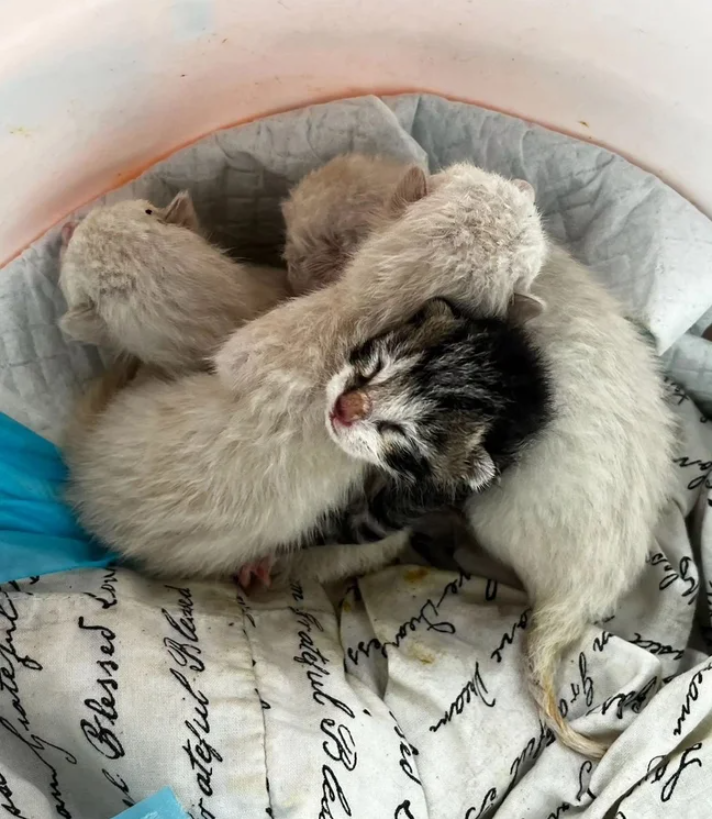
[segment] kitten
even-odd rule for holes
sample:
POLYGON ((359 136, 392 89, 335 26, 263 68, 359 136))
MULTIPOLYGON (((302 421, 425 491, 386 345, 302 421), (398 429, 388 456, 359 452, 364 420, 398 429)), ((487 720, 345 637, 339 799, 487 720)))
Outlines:
POLYGON ((554 410, 551 424, 495 489, 467 503, 469 522, 479 543, 514 568, 534 602, 534 625, 527 647, 535 694, 554 730, 576 751, 600 757, 606 747, 577 735, 561 717, 555 692, 556 669, 565 650, 581 637, 587 625, 611 613, 643 569, 654 535, 655 524, 669 497, 673 479, 673 459, 676 435, 673 413, 667 403, 654 352, 624 316, 620 307, 588 271, 552 242, 548 261, 532 288, 532 294, 546 303, 547 309, 527 326, 532 340, 548 357, 554 392, 554 410))
POLYGON ((487 472, 487 484, 517 460, 522 449, 545 424, 549 416, 550 398, 544 364, 521 330, 503 319, 477 318, 442 299, 434 299, 399 330, 373 339, 352 351, 344 368, 331 379, 326 394, 333 409, 329 430, 336 443, 348 453, 377 465, 389 476, 367 492, 368 504, 361 532, 355 520, 344 521, 361 540, 386 535, 408 526, 427 512, 463 503, 472 492, 468 476, 472 474, 473 415, 479 425, 474 432, 484 450, 476 455, 480 470, 487 472))
MULTIPOLYGON (((526 242, 518 242, 517 231, 521 228, 532 243, 529 251, 535 259, 542 255, 539 232, 527 229, 531 219, 538 223, 538 215, 533 207, 534 189, 524 180, 508 180, 466 164, 454 165, 444 173, 426 179, 425 173, 417 166, 403 164, 391 159, 354 153, 337 157, 304 177, 292 190, 282 206, 286 227, 285 259, 290 282, 295 293, 301 294, 335 281, 366 236, 390 224, 401 215, 405 206, 446 184, 448 200, 446 206, 441 194, 438 206, 448 210, 450 237, 465 260, 468 254, 475 264, 485 258, 485 283, 491 293, 484 298, 498 302, 493 306, 500 315, 513 289, 520 297, 516 306, 520 319, 525 320, 541 311, 543 304, 531 298, 531 284, 541 267, 526 260, 526 242), (475 216, 480 247, 476 247, 467 233, 467 224, 457 225, 452 215, 457 211, 475 216), (522 255, 521 263, 511 264, 507 254, 508 243, 522 255), (513 209, 512 219, 502 218, 502 210, 513 209), (513 186, 524 193, 524 197, 512 197, 513 186), (496 298, 504 292, 505 299, 496 298)), ((425 227, 425 236, 433 235, 435 230, 425 227)), ((438 238, 438 249, 446 244, 438 238)))
MULTIPOLYGON (((324 452, 334 449, 330 457, 313 455, 319 443, 313 435, 292 447, 277 430, 276 443, 267 436, 247 442, 254 425, 238 426, 239 400, 228 410, 207 387, 210 375, 194 375, 172 383, 154 379, 138 387, 126 387, 91 424, 85 423, 95 466, 82 482, 82 443, 68 456, 81 519, 107 543, 155 571, 215 574, 238 570, 251 538, 261 537, 260 548, 299 547, 310 540, 310 533, 330 532, 328 516, 359 492, 371 465, 388 478, 368 504, 394 530, 401 530, 423 511, 462 499, 493 480, 546 420, 548 396, 543 366, 521 332, 501 321, 471 319, 440 300, 433 300, 406 322, 351 352, 345 367, 334 375, 321 395, 324 452), (277 509, 266 521, 267 510, 260 509, 261 528, 244 519, 248 511, 238 494, 249 459, 259 460, 261 448, 280 455, 262 475, 241 491, 267 505, 275 484, 285 487, 277 509), (325 495, 311 502, 310 521, 305 516, 304 501, 330 480, 332 502, 325 495), (133 514, 117 516, 110 529, 104 512, 120 505, 133 514), (206 514, 220 521, 230 516, 219 540, 206 514), (345 408, 360 399, 363 409, 357 416, 345 408), (290 503, 301 511, 302 520, 295 525, 290 503), (105 448, 107 438, 122 440, 118 448, 105 448), (181 484, 176 475, 196 471, 181 484), (200 532, 203 552, 198 554, 196 538, 200 532), (142 477, 129 485, 130 472, 142 477), (151 481, 147 473, 161 463, 151 481), (322 473, 318 479, 302 465, 322 473), (171 430, 159 437, 160 424, 171 430), (149 408, 147 397, 159 399, 149 408), (102 505, 102 515, 91 514, 102 505)), ((397 538, 390 545, 337 551, 326 568, 317 554, 311 576, 324 580, 353 567, 391 558, 405 543, 397 538)), ((296 559, 302 572, 309 566, 307 555, 296 559)))
MULTIPOLYGON (((335 513, 319 527, 318 541, 325 544, 375 542, 404 530, 425 516, 446 507, 461 505, 473 490, 490 483, 513 463, 549 419, 550 396, 545 364, 519 328, 499 319, 479 319, 441 299, 434 299, 400 328, 372 340, 350 352, 346 365, 333 377, 327 387, 327 402, 331 407, 329 433, 342 450, 377 467, 361 492, 357 492, 347 511, 335 513)), ((302 569, 309 557, 299 552, 302 569)))
MULTIPOLYGON (((424 255, 434 269, 459 268, 472 270, 480 285, 471 289, 471 305, 500 316, 509 294, 523 292, 528 298, 519 303, 530 322, 526 326, 533 343, 550 359, 555 408, 549 426, 496 485, 466 504, 470 523, 479 542, 495 556, 508 562, 521 578, 535 606, 534 628, 526 642, 534 694, 555 733, 570 747, 590 756, 601 756, 604 745, 580 736, 565 723, 557 708, 554 685, 557 666, 564 651, 582 635, 586 625, 609 613, 642 571, 658 515, 667 500, 673 470, 674 427, 653 353, 623 316, 620 307, 590 273, 549 240, 548 259, 540 275, 513 275, 510 268, 476 270, 468 241, 454 235, 452 243, 435 245, 426 224, 430 208, 435 219, 446 206, 440 198, 427 197, 412 207, 423 214, 423 233, 407 233, 408 252, 400 258, 405 270, 418 267, 418 255, 424 255)), ((470 193, 455 183, 462 169, 455 167, 428 179, 429 189, 448 196, 454 213, 468 205, 470 193)), ((312 247, 319 247, 325 267, 332 240, 329 226, 309 228, 309 211, 291 213, 292 222, 308 234, 312 247)), ((337 226, 341 216, 335 200, 330 215, 337 226)), ((335 269, 342 262, 338 253, 330 257, 335 269)), ((305 184, 318 185, 315 174, 305 184)), ((296 344, 291 353, 298 357, 300 350, 296 344)), ((339 192, 349 202, 348 191, 339 192)))
POLYGON ((173 373, 207 366, 208 359, 235 328, 266 311, 289 295, 286 272, 233 261, 201 235, 198 219, 188 193, 181 193, 163 210, 139 199, 93 209, 82 222, 65 224, 62 233, 60 287, 69 306, 59 325, 72 338, 134 355, 142 361, 173 373))
POLYGON ((393 201, 393 194, 412 168, 412 184, 423 186, 425 178, 416 166, 408 166, 392 159, 355 154, 348 154, 337 157, 302 179, 282 205, 286 228, 286 240, 283 256, 288 268, 290 284, 295 295, 302 295, 316 288, 332 283, 339 274, 364 236, 372 231, 384 220, 390 221, 389 207, 394 204, 397 215, 400 203, 393 201))
MULTIPOLYGON (((70 440, 66 452, 71 474, 71 497, 85 526, 109 545, 157 573, 217 575, 231 573, 247 562, 284 551, 316 528, 328 512, 345 508, 354 490, 361 488, 371 465, 346 453, 330 435, 332 409, 325 397, 330 378, 342 368, 350 350, 403 321, 436 295, 467 303, 481 288, 476 276, 500 262, 496 253, 506 254, 509 263, 523 274, 527 265, 540 266, 546 246, 532 198, 515 186, 497 183, 493 192, 478 178, 481 195, 465 222, 473 240, 473 269, 433 267, 422 253, 416 265, 398 265, 398 256, 423 229, 420 215, 409 208, 396 229, 368 241, 337 283, 281 305, 237 330, 215 357, 217 375, 195 374, 170 382, 156 380, 126 387, 84 433, 70 440), (480 254, 480 233, 491 231, 493 213, 511 241, 480 254), (484 207, 489 195, 499 200, 494 208, 484 207)), ((473 436, 469 480, 478 487, 492 479, 491 459, 473 436)), ((448 243, 451 230, 463 231, 463 215, 446 209, 439 219, 428 219, 438 241, 448 243)), ((404 208, 404 196, 423 189, 408 182, 393 192, 393 209, 404 208)))

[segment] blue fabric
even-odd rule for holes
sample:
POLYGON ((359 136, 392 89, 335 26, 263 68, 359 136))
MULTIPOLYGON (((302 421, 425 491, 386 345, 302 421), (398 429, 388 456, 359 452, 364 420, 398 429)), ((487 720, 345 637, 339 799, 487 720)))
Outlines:
POLYGON ((67 475, 67 470, 58 447, 0 412, 0 583, 27 577, 79 568, 107 566, 115 557, 85 533, 62 498, 67 475))
POLYGON ((170 788, 163 788, 162 790, 118 815, 115 819, 188 819, 185 813, 180 806, 170 788))

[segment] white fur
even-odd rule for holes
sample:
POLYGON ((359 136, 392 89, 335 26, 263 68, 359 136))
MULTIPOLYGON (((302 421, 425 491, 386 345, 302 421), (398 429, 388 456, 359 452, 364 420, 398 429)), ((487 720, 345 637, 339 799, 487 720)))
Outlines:
POLYGON ((404 551, 410 541, 407 532, 399 532, 375 543, 352 545, 336 545, 301 549, 284 556, 276 562, 272 577, 274 585, 283 584, 293 578, 314 580, 323 584, 333 582, 357 575, 367 574, 392 562, 404 551))
MULTIPOLYGON (((350 488, 363 480, 366 463, 348 456, 330 438, 325 422, 327 382, 343 364, 349 349, 409 316, 433 295, 471 302, 483 292, 481 276, 527 278, 542 261, 547 246, 530 196, 498 177, 483 177, 464 167, 452 174, 453 192, 437 192, 410 207, 400 221, 366 243, 337 284, 271 310, 235 332, 215 357, 218 376, 196 375, 169 382, 151 381, 129 386, 82 433, 70 439, 67 450, 72 482, 71 495, 84 525, 118 551, 137 560, 154 572, 208 575, 236 572, 246 562, 283 550, 286 544, 302 537, 324 511, 343 505, 350 488), (427 240, 429 251, 414 251, 415 240, 427 240), (455 241, 465 259, 447 252, 455 241), (459 207, 452 208, 453 194, 461 196, 459 207)), ((506 310, 507 295, 498 300, 499 309, 506 310)))
POLYGON ((72 230, 63 231, 63 248, 59 283, 69 307, 60 324, 65 333, 81 341, 101 345, 136 356, 140 360, 174 373, 205 367, 210 357, 234 329, 276 305, 289 294, 285 271, 233 261, 199 234, 197 220, 187 194, 180 194, 165 211, 144 200, 133 200, 94 209, 72 230))
POLYGON ((258 401, 229 394, 214 375, 198 374, 169 382, 155 380, 128 387, 117 395, 85 435, 70 442, 67 452, 71 475, 71 496, 86 527, 119 552, 138 561, 153 573, 212 576, 236 573, 241 566, 300 539, 328 508, 344 506, 349 490, 363 479, 365 465, 343 454, 325 434, 320 395, 311 396, 298 406, 272 401, 262 407, 258 401))
MULTIPOLYGON (((508 562, 519 574, 536 606, 535 627, 527 648, 536 695, 552 727, 566 743, 586 754, 601 755, 603 746, 575 734, 561 718, 553 692, 557 661, 566 647, 580 635, 585 625, 610 611, 634 581, 643 566, 658 515, 664 505, 672 477, 673 423, 653 354, 623 316, 617 304, 581 265, 551 243, 543 273, 540 264, 548 253, 541 235, 530 229, 536 216, 531 212, 531 187, 519 182, 509 183, 468 165, 457 165, 427 180, 431 194, 410 208, 406 219, 360 252, 359 261, 371 260, 377 275, 395 267, 406 273, 423 265, 444 276, 449 271, 452 290, 461 275, 469 286, 458 295, 487 314, 515 313, 528 327, 535 342, 550 361, 556 399, 553 424, 496 486, 471 501, 468 514, 478 538, 495 556, 508 562), (501 251, 516 234, 517 224, 530 236, 509 255, 501 251), (509 208, 517 215, 513 223, 504 227, 496 217, 509 208), (511 186, 519 187, 523 196, 516 204, 507 200, 511 186), (378 261, 378 252, 388 253, 392 263, 378 261), (492 214, 490 231, 481 230, 492 214), (472 230, 473 214, 479 226, 472 230)), ((291 213, 294 229, 304 233, 300 241, 319 248, 319 234, 299 213, 291 213)), ((381 173, 377 162, 369 172, 367 159, 357 162, 362 177, 381 173)), ((372 221, 350 218, 348 225, 374 230, 380 227, 372 221)), ((406 281, 400 282, 406 299, 413 297, 406 281)), ((369 213, 388 213, 369 202, 369 213)), ((319 181, 315 174, 307 183, 317 190, 319 181)), ((342 220, 337 212, 333 218, 338 228, 342 220)), ((324 242, 322 256, 331 244, 324 242)), ((377 185, 375 196, 384 195, 377 185)))
POLYGON ((533 285, 533 294, 546 302, 547 309, 527 325, 530 336, 548 358, 556 403, 551 424, 523 455, 519 464, 505 472, 500 483, 469 502, 469 518, 478 542, 516 570, 534 604, 534 630, 529 639, 531 670, 545 711, 567 743, 584 753, 599 755, 602 748, 575 735, 562 720, 552 693, 556 667, 562 651, 580 636, 587 624, 609 614, 643 569, 658 516, 667 500, 673 474, 674 424, 653 353, 602 286, 564 251, 552 244, 549 260, 533 285))

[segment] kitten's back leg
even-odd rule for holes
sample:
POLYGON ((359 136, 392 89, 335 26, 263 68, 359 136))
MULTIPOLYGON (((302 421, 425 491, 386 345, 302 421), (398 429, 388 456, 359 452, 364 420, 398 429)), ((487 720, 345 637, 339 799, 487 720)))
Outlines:
POLYGON ((366 544, 332 545, 307 548, 279 558, 275 566, 273 577, 273 585, 295 579, 314 580, 323 584, 345 579, 357 575, 367 574, 384 567, 396 559, 408 544, 409 536, 407 532, 398 532, 380 541, 366 544))

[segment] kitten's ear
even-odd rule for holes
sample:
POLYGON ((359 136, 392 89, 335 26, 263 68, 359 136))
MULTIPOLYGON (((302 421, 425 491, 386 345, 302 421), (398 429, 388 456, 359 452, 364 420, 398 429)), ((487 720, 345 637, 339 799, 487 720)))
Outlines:
POLYGON ((451 320, 460 316, 459 309, 447 299, 443 297, 435 297, 428 300, 421 309, 420 314, 424 320, 435 319, 439 318, 444 319, 451 320))
POLYGON ((542 314, 546 308, 546 303, 542 300, 530 294, 520 293, 514 293, 508 311, 508 317, 516 324, 523 325, 542 314))
POLYGON ((536 196, 534 187, 527 181, 522 179, 513 179, 513 184, 521 191, 526 194, 528 198, 532 201, 534 201, 536 196))
POLYGON ((428 191, 427 184, 427 179, 424 171, 419 166, 412 166, 403 175, 397 185, 391 197, 389 204, 389 212, 393 217, 397 217, 401 215, 409 205, 425 197, 428 191))
POLYGON ((175 196, 171 202, 163 212, 163 220, 164 222, 186 228, 194 232, 200 232, 200 223, 190 195, 188 191, 182 191, 175 196))
POLYGON ((61 247, 66 248, 74 233, 78 225, 78 221, 72 220, 63 225, 60 235, 61 239, 61 247))
POLYGON ((481 444, 477 444, 470 453, 469 457, 467 481, 472 491, 477 492, 481 491, 488 487, 493 481, 497 474, 497 469, 491 457, 481 444))
POLYGON ((92 305, 88 304, 82 304, 71 308, 60 319, 59 326, 65 334, 77 341, 99 345, 105 342, 105 328, 103 322, 92 305))

